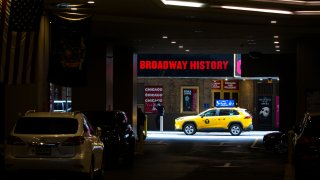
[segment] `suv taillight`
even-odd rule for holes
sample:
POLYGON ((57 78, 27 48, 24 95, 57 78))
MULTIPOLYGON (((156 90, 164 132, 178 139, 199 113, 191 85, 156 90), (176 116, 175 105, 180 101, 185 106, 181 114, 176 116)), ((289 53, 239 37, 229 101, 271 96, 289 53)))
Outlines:
POLYGON ((311 137, 305 136, 307 137, 301 137, 297 140, 297 144, 304 145, 311 144, 309 143, 314 143, 314 139, 311 137))
POLYGON ((18 137, 14 136, 9 136, 7 139, 7 144, 12 145, 26 145, 26 144, 23 140, 18 137))
POLYGON ((249 119, 253 117, 250 116, 245 116, 244 119, 249 119))
POLYGON ((76 137, 71 137, 65 140, 62 144, 64 146, 73 146, 80 145, 84 143, 85 139, 83 136, 74 136, 76 137))

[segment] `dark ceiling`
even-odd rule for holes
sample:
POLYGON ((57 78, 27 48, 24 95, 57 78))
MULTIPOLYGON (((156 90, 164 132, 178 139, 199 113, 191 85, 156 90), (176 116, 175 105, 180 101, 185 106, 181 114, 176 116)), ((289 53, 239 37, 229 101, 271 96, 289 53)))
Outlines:
MULTIPOLYGON (((273 0, 272 2, 261 0, 243 0, 239 1, 231 0, 196 0, 207 5, 202 8, 181 7, 173 6, 166 6, 159 0, 95 0, 95 4, 91 6, 82 6, 77 10, 82 13, 89 13, 93 15, 93 22, 92 26, 93 34, 114 43, 128 44, 134 47, 138 53, 238 53, 259 52, 268 54, 279 53, 294 53, 296 50, 296 44, 300 39, 320 37, 320 15, 297 15, 297 11, 310 10, 320 10, 320 5, 310 4, 317 1, 294 1, 292 4, 282 0, 273 0), (218 8, 223 5, 234 6, 242 6, 258 8, 287 10, 295 13, 287 15, 225 9, 218 8), (280 48, 280 52, 275 52, 274 35, 279 36, 280 48), (277 24, 271 24, 270 20, 276 20, 277 24), (167 39, 162 38, 163 35, 168 35, 167 39), (188 52, 184 51, 187 49, 191 50, 188 52), (174 40, 176 44, 170 42, 174 40), (179 48, 180 44, 184 48, 179 48)), ((61 10, 54 5, 64 2, 59 0, 45 0, 47 9, 56 11, 61 10)), ((70 0, 65 3, 71 3, 86 4, 86 1, 80 0, 70 0)))

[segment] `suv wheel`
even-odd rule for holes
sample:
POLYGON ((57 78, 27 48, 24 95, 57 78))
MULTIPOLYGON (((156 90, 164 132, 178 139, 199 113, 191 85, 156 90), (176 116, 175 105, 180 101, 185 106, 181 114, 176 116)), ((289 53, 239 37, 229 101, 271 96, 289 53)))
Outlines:
POLYGON ((186 123, 188 124, 184 125, 183 130, 186 135, 192 135, 196 133, 196 128, 194 124, 192 123, 186 123))
POLYGON ((95 174, 95 179, 98 180, 104 180, 104 172, 105 168, 104 165, 104 161, 102 161, 100 168, 97 172, 96 176, 95 174))
POLYGON ((124 159, 124 165, 130 167, 134 165, 135 155, 135 140, 136 139, 132 138, 128 141, 130 141, 128 146, 128 150, 125 155, 123 161, 124 159))
POLYGON ((94 171, 93 161, 90 165, 90 167, 89 172, 84 175, 83 178, 80 179, 89 180, 94 180, 95 179, 94 174, 95 176, 94 171))
POLYGON ((238 124, 232 124, 229 129, 229 130, 231 134, 231 135, 235 136, 239 136, 241 134, 242 130, 241 126, 238 124))

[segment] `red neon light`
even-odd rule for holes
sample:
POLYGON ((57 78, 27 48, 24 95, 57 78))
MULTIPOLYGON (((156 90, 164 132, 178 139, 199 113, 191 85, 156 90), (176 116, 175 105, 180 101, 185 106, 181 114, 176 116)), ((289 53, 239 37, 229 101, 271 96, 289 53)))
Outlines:
POLYGON ((229 61, 227 60, 212 60, 192 61, 188 61, 180 60, 182 61, 166 60, 140 60, 139 62, 139 66, 140 70, 191 70, 227 70, 228 68, 229 61))

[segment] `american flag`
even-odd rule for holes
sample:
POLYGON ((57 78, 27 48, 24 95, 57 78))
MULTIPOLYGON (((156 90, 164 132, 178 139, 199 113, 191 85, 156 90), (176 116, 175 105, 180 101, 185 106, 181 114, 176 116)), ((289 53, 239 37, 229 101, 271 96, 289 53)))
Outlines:
POLYGON ((43 8, 43 0, 0 0, 0 41, 0 82, 7 84, 25 84, 34 83, 35 79, 35 75, 38 41, 38 31, 43 8))

